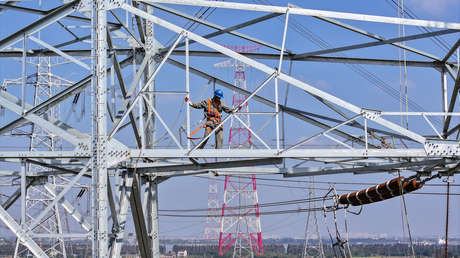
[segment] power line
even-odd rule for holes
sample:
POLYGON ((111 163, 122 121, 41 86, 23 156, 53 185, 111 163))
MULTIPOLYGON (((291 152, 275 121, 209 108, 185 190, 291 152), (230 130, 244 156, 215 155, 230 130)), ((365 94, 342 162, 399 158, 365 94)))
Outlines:
MULTIPOLYGON (((315 183, 333 185, 367 185, 374 186, 372 185, 377 185, 380 183, 364 182, 349 182, 329 181, 315 181, 315 183)), ((256 180, 261 181, 271 181, 280 182, 301 183, 306 183, 309 181, 304 180, 300 180, 280 179, 270 178, 256 177, 256 180)), ((445 184, 426 184, 423 186, 436 187, 445 187, 445 184)), ((292 187, 293 189, 297 188, 306 189, 305 187, 290 186, 276 185, 265 185, 268 186, 275 186, 288 187, 292 187)), ((196 176, 194 177, 200 178, 207 179, 207 177, 200 176, 196 176)), ((249 177, 243 176, 235 176, 233 177, 238 177, 245 178, 249 179, 249 177)), ((460 184, 450 184, 450 186, 460 186, 460 184)), ((216 179, 216 180, 220 181, 224 181, 221 179, 216 179)), ((265 184, 261 184, 259 185, 263 185, 265 184)))
MULTIPOLYGON (((386 0, 389 5, 396 9, 403 7, 404 11, 405 14, 409 17, 413 19, 419 19, 419 18, 412 10, 408 8, 405 4, 403 5, 398 2, 394 0, 386 0)), ((450 50, 449 44, 445 39, 440 36, 429 37, 438 46, 446 51, 450 50)), ((417 26, 418 29, 422 32, 431 32, 434 30, 424 27, 417 26)), ((453 53, 455 54, 451 56, 455 56, 457 54, 453 53)))
MULTIPOLYGON (((302 203, 315 202, 328 200, 332 200, 334 198, 332 197, 316 197, 312 198, 302 199, 283 201, 278 202, 262 203, 257 206, 261 208, 264 207, 280 206, 285 205, 292 205, 302 203)), ((208 211, 212 211, 221 210, 218 208, 199 208, 197 209, 161 209, 158 211, 167 212, 189 212, 208 211)), ((254 208, 258 205, 246 205, 244 206, 229 206, 225 209, 232 210, 246 209, 253 208, 254 208)))
MULTIPOLYGON (((421 112, 425 111, 423 107, 419 105, 414 101, 409 98, 406 99, 400 96, 399 91, 398 91, 381 79, 375 74, 371 72, 361 65, 357 64, 350 64, 346 63, 345 65, 362 77, 371 83, 396 100, 405 104, 409 106, 412 110, 421 112)), ((332 48, 333 46, 325 40, 303 25, 297 21, 294 17, 290 17, 288 26, 292 29, 298 33, 303 37, 307 39, 322 49, 332 48)), ((273 5, 267 0, 254 0, 252 1, 268 5, 273 5)), ((342 57, 347 57, 347 55, 343 54, 337 54, 342 57)), ((440 119, 434 119, 439 124, 441 123, 440 119)), ((277 18, 280 20, 280 17, 277 18)))
MULTIPOLYGON (((300 213, 314 211, 324 211, 322 210, 330 211, 334 209, 343 209, 335 206, 327 206, 325 207, 316 207, 308 209, 309 208, 304 208, 285 210, 270 211, 264 212, 259 212, 260 215, 274 215, 285 214, 300 213)), ((195 215, 173 214, 159 214, 160 216, 169 217, 232 217, 241 216, 241 214, 235 214, 215 215, 199 214, 195 215)), ((249 213, 246 215, 255 215, 255 213, 249 213)))

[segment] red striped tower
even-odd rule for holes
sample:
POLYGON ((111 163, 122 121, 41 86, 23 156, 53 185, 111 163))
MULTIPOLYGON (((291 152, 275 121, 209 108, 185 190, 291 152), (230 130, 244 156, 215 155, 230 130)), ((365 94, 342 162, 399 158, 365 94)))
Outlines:
MULTIPOLYGON (((221 225, 219 237, 219 254, 224 254, 233 247, 233 257, 252 257, 255 255, 263 255, 263 245, 258 200, 256 181, 255 176, 243 177, 226 176, 225 181, 221 225)), ((250 131, 237 119, 232 117, 230 122, 229 139, 229 148, 252 148, 252 136, 250 131)), ((234 80, 235 86, 246 90, 246 75, 245 71, 246 65, 236 60, 229 60, 215 65, 217 67, 229 67, 234 69, 234 80)), ((235 51, 245 53, 257 50, 262 46, 258 45, 250 46, 225 46, 235 51)), ((249 112, 249 107, 247 103, 241 109, 241 114, 235 114, 248 126, 250 126, 250 119, 249 114, 243 114, 249 112)), ((245 96, 234 91, 232 105, 234 108, 240 104, 245 100, 245 96)))

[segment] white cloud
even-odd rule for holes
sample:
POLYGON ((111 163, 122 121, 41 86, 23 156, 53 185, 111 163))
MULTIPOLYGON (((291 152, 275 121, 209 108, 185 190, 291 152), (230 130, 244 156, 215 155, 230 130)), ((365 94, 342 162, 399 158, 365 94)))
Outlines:
POLYGON ((434 15, 441 15, 454 10, 459 10, 460 8, 459 1, 457 0, 408 0, 408 6, 411 8, 423 10, 425 12, 434 15))

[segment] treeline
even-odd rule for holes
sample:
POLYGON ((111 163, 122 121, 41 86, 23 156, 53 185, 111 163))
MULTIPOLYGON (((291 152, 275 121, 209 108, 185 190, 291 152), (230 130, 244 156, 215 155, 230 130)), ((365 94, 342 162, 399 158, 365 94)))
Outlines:
MULTIPOLYGON (((412 254, 411 248, 406 244, 356 244, 354 245, 350 245, 352 256, 364 257, 381 256, 389 257, 404 256, 410 257, 412 254)), ((233 246, 225 255, 221 256, 218 253, 218 245, 204 245, 196 244, 194 245, 173 245, 173 251, 175 252, 187 250, 188 254, 193 257, 232 257, 233 251, 233 246)), ((264 246, 264 253, 263 257, 279 257, 288 258, 301 257, 304 249, 303 245, 293 244, 288 244, 286 250, 283 245, 268 245, 264 246)), ((414 245, 414 249, 416 257, 444 257, 444 247, 436 245, 414 245)), ((323 244, 323 250, 326 257, 341 257, 341 251, 336 247, 333 249, 329 244, 323 244)), ((451 245, 449 248, 449 257, 460 257, 460 245, 451 245)), ((319 256, 319 248, 310 248, 307 254, 313 257, 319 256)))
MULTIPOLYGON (((219 256, 218 251, 218 245, 203 245, 198 244, 194 245, 174 245, 172 249, 173 252, 177 253, 178 251, 182 251, 186 250, 189 255, 194 255, 219 256)), ((285 254, 285 249, 283 245, 266 245, 262 248, 264 248, 264 257, 270 257, 270 254, 285 254)), ((224 256, 219 257, 231 257, 233 253, 233 245, 227 252, 224 256)))
MULTIPOLYGON (((376 256, 406 256, 410 257, 412 255, 412 251, 409 245, 405 244, 367 244, 363 245, 357 244, 351 244, 350 249, 353 256, 363 257, 376 256)), ((414 245, 414 252, 417 257, 444 257, 444 246, 432 245, 414 245)), ((288 245, 287 252, 288 254, 297 255, 301 255, 304 249, 303 245, 288 245)), ((330 245, 323 245, 323 249, 326 257, 340 256, 340 251, 337 247, 334 251, 330 245)), ((460 245, 450 245, 448 251, 450 257, 460 257, 460 245)), ((312 249, 309 253, 310 255, 315 256, 316 251, 312 249)))

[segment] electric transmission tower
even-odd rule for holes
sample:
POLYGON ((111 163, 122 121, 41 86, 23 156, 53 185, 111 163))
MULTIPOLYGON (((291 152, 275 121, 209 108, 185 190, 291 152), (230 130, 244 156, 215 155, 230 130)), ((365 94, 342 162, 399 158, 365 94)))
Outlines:
MULTIPOLYGON (((324 258, 324 252, 318 222, 316 209, 315 211, 314 203, 311 201, 308 204, 308 209, 309 211, 307 215, 305 234, 304 248, 303 249, 302 258, 313 257, 317 257, 324 258), (318 243, 316 244, 313 243, 313 235, 317 235, 316 236, 318 243)), ((314 177, 310 177, 308 184, 308 200, 315 198, 315 188, 314 177)))
MULTIPOLYGON (((263 247, 256 182, 256 179, 254 175, 245 178, 239 177, 226 176, 225 181, 221 225, 219 237, 219 253, 223 256, 233 245, 233 257, 253 257, 255 252, 258 256, 263 254, 263 247)), ((242 114, 239 119, 232 117, 230 121, 229 140, 229 149, 240 148, 248 149, 252 148, 250 126, 249 108, 246 102, 241 111, 247 114, 242 114)), ((231 59, 215 65, 217 67, 227 67, 234 68, 234 83, 236 87, 247 90, 245 68, 248 66, 234 59, 231 59)), ((253 46, 225 46, 237 52, 249 52, 257 50, 262 46, 255 45, 253 46)), ((245 99, 246 97, 234 91, 232 103, 233 108, 238 107, 245 99)))
POLYGON ((204 234, 204 238, 207 240, 215 241, 218 239, 220 227, 220 219, 217 215, 219 214, 219 208, 218 189, 218 185, 214 177, 210 177, 208 185, 208 215, 206 218, 206 224, 204 234))
MULTIPOLYGON (((32 88, 34 96, 33 103, 37 105, 55 95, 58 88, 71 86, 74 83, 51 73, 52 68, 51 57, 44 57, 38 56, 34 64, 36 67, 36 72, 27 76, 24 81, 26 88, 32 88)), ((25 224, 28 225, 43 210, 52 203, 56 196, 57 188, 59 184, 60 178, 56 176, 44 176, 42 177, 28 177, 26 184, 30 185, 26 191, 26 205, 25 224)), ((67 257, 64 239, 51 236, 64 233, 59 206, 56 204, 52 209, 49 216, 34 228, 34 233, 50 234, 50 238, 46 238, 38 242, 49 256, 54 257, 67 257)), ((15 136, 28 138, 29 151, 62 151, 62 142, 58 135, 51 134, 47 131, 32 123, 12 130, 11 135, 15 136)), ((36 174, 38 172, 51 171, 51 169, 23 160, 22 165, 28 175, 36 174)), ((32 253, 17 239, 14 257, 32 257, 32 253)), ((58 121, 60 118, 60 111, 58 106, 52 108, 44 115, 50 121, 58 121)), ((5 80, 2 85, 2 90, 7 90, 9 86, 22 85, 23 78, 11 80, 5 80)))

